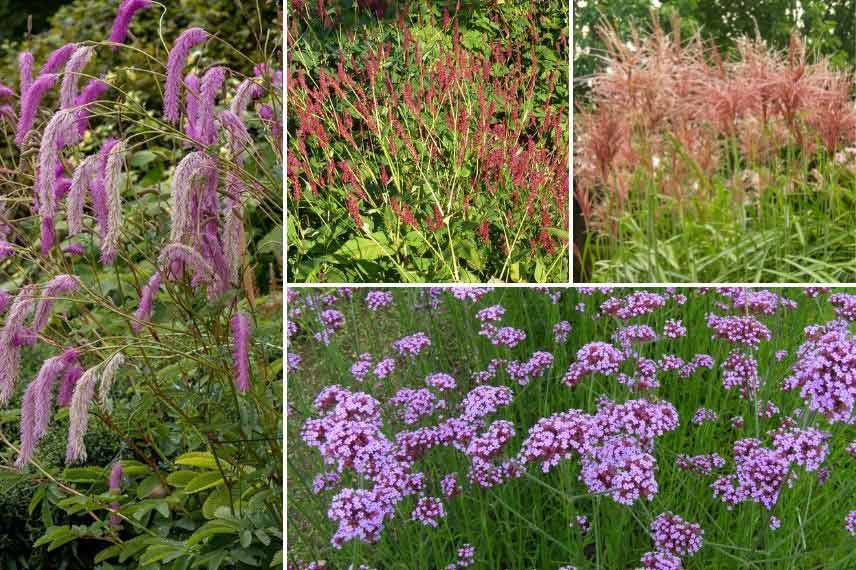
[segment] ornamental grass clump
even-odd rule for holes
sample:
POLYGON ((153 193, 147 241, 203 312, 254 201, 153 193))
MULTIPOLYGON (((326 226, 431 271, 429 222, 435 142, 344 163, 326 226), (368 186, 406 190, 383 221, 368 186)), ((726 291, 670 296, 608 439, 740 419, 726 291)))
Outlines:
POLYGON ((422 2, 386 9, 384 18, 324 9, 324 3, 292 3, 288 81, 290 116, 288 175, 291 242, 289 256, 292 281, 485 281, 492 278, 507 281, 565 281, 567 277, 568 206, 567 65, 566 9, 562 3, 550 0, 505 7, 458 4, 442 8, 422 2))
POLYGON ((18 58, 19 81, 0 90, 17 120, 1 122, 0 230, 0 464, 17 487, 31 489, 30 506, 44 514, 23 548, 12 539, 1 547, 15 566, 19 549, 49 552, 87 568, 114 563, 130 568, 166 565, 250 564, 272 566, 282 557, 281 326, 282 259, 273 243, 282 243, 282 127, 281 14, 269 6, 247 13, 255 28, 250 39, 199 27, 175 30, 182 12, 147 0, 117 0, 113 28, 96 18, 90 27, 101 36, 66 42, 45 57, 41 38, 28 38, 18 58))
POLYGON ((718 46, 704 39, 702 30, 688 38, 681 36, 681 21, 673 20, 668 33, 655 13, 649 33, 635 30, 625 38, 607 23, 599 29, 605 47, 600 68, 587 78, 590 94, 577 108, 574 153, 575 200, 581 215, 577 252, 586 276, 617 281, 852 281, 854 241, 848 229, 853 223, 850 191, 856 170, 853 149, 856 139, 856 110, 853 103, 853 69, 835 67, 826 59, 816 57, 795 31, 786 51, 774 50, 761 36, 737 38, 732 47, 718 46))
POLYGON ((850 324, 834 317, 852 293, 826 290, 758 290, 727 287, 683 290, 451 288, 385 290, 300 288, 288 291, 289 415, 289 503, 295 518, 289 528, 289 563, 294 567, 391 567, 417 558, 429 568, 632 568, 671 569, 764 566, 771 558, 794 559, 805 567, 847 567, 852 552, 854 474, 851 397, 847 393, 850 324), (735 352, 754 361, 753 383, 728 384, 735 352), (491 332, 504 327, 520 332, 519 344, 495 344, 491 332), (372 372, 374 362, 394 361, 383 379, 372 372), (552 331, 561 322, 569 337, 556 339, 552 331), (681 335, 660 334, 680 323, 681 335))

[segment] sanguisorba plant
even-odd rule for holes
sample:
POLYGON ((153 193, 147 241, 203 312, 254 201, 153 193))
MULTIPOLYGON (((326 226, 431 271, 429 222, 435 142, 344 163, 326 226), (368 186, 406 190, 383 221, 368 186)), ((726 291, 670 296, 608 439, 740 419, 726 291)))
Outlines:
POLYGON ((680 37, 680 21, 672 22, 672 33, 665 33, 655 15, 653 31, 622 37, 606 24, 600 30, 606 48, 601 69, 589 78, 591 99, 581 103, 575 122, 575 193, 588 233, 580 255, 588 276, 600 281, 851 281, 856 273, 856 241, 853 208, 856 192, 856 110, 852 99, 853 79, 849 71, 834 69, 826 59, 814 59, 797 34, 784 54, 771 48, 760 38, 738 38, 734 48, 723 52, 697 35, 686 41, 680 37))
POLYGON ((38 69, 29 51, 20 53, 18 87, 2 87, 0 95, 10 101, 2 113, 15 120, 0 122, 14 166, 2 170, 0 186, 0 406, 18 403, 19 410, 4 411, 0 424, 4 477, 18 476, 36 486, 29 509, 39 509, 47 531, 34 544, 52 550, 77 540, 76 553, 94 553, 94 562, 122 568, 258 567, 279 564, 282 543, 281 392, 281 256, 270 254, 270 242, 281 242, 282 83, 280 35, 275 21, 258 21, 256 53, 241 53, 213 31, 192 27, 163 45, 169 57, 140 51, 129 39, 129 26, 139 10, 171 12, 151 0, 122 0, 109 40, 82 41, 59 47, 38 69), (114 448, 107 464, 87 464, 87 435, 94 422, 113 433, 114 448), (57 429, 66 434, 65 466, 54 464, 39 452, 40 440, 55 438, 57 429), (162 87, 163 108, 147 108, 133 88, 142 77, 162 87), (232 68, 208 61, 205 46, 218 41, 243 64, 232 68), (161 185, 162 173, 174 165, 170 182, 161 185))
POLYGON ((337 3, 291 1, 289 36, 288 220, 290 281, 366 281, 568 281, 567 6, 562 2, 550 0, 498 4, 459 2, 411 2, 394 9, 375 2, 370 10, 343 11, 337 3))
POLYGON ((449 570, 548 569, 730 570, 736 568, 780 568, 842 570, 854 567, 856 443, 852 426, 856 423, 856 294, 817 288, 772 291, 737 288, 661 289, 537 289, 469 287, 386 291, 301 289, 288 292, 288 558, 293 570, 445 568, 449 570))

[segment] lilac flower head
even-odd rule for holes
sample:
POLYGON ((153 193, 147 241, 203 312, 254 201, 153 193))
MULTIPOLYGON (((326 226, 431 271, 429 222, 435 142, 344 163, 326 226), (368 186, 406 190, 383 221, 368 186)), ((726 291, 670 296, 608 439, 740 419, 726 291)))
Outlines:
POLYGON ((721 317, 711 313, 707 318, 707 324, 714 332, 712 338, 725 340, 733 344, 742 344, 752 348, 757 348, 761 341, 768 341, 771 337, 771 331, 753 316, 733 316, 721 317))
POLYGON ((366 295, 365 299, 366 305, 371 311, 375 312, 383 308, 390 307, 393 303, 393 297, 392 293, 385 291, 369 291, 366 295))
POLYGON ((420 354, 423 349, 431 345, 431 340, 424 332, 418 332, 412 335, 404 337, 392 343, 393 348, 402 356, 414 357, 420 354))
POLYGON ((856 320, 856 295, 848 293, 837 293, 829 297, 829 302, 835 309, 836 316, 840 319, 852 322, 856 320))
POLYGON ((435 497, 421 497, 417 502, 411 514, 411 519, 422 523, 427 526, 438 527, 437 519, 445 518, 445 512, 441 500, 435 497))
POLYGON ((557 344, 563 344, 567 342, 571 329, 571 324, 567 321, 560 321, 559 323, 555 324, 553 328, 554 340, 557 344))
POLYGON ((614 316, 622 320, 627 320, 651 313, 665 305, 665 298, 658 294, 647 291, 636 291, 621 299, 612 297, 603 303, 600 308, 602 314, 614 316))
POLYGON ((681 320, 675 320, 671 319, 666 321, 663 331, 663 335, 668 338, 675 339, 686 336, 687 330, 681 320))
POLYGON ((386 358, 378 362, 373 371, 375 376, 380 379, 385 379, 395 370, 396 364, 395 360, 392 358, 386 358))
POLYGON ((445 408, 445 400, 438 400, 436 396, 426 388, 415 389, 405 388, 401 388, 389 401, 391 405, 401 408, 400 415, 405 424, 410 425, 417 423, 422 418, 432 414, 437 410, 445 408))
POLYGON ((520 460, 527 463, 540 463, 542 471, 546 473, 561 461, 571 458, 573 453, 583 454, 590 451, 590 435, 595 428, 590 416, 579 410, 573 409, 541 419, 529 429, 528 437, 523 442, 520 453, 520 460))
POLYGON ((658 485, 654 475, 657 469, 655 457, 642 450, 635 438, 623 436, 608 437, 588 455, 583 457, 580 478, 591 493, 607 493, 615 501, 624 505, 631 505, 640 498, 651 501, 658 492, 658 485))
POLYGON ((514 437, 515 431, 512 422, 505 420, 499 420, 492 423, 486 431, 471 440, 467 448, 466 453, 471 457, 477 457, 481 459, 488 460, 502 452, 506 444, 514 437))
POLYGON ((333 521, 340 524, 330 543, 336 548, 342 548, 344 543, 354 539, 358 539, 369 544, 377 542, 383 529, 385 519, 392 516, 392 512, 380 502, 376 493, 368 490, 346 488, 341 490, 334 498, 328 511, 328 517, 333 521))
POLYGON ((683 566, 681 558, 667 552, 654 551, 645 553, 641 559, 644 570, 683 570, 683 566))
MULTIPOLYGON (((110 37, 110 41, 117 44, 124 43, 129 29, 130 23, 135 13, 141 10, 153 6, 152 0, 123 0, 118 9, 113 25, 110 37)), ((117 50, 119 46, 112 46, 113 51, 117 50)))
POLYGON ((845 330, 834 329, 820 335, 816 340, 808 340, 799 348, 792 375, 783 381, 784 390, 800 389, 800 395, 809 410, 820 412, 832 423, 839 421, 849 421, 853 414, 854 402, 856 402, 856 339, 845 330))
POLYGON ((844 527, 851 535, 856 536, 856 511, 851 511, 845 518, 844 523, 844 527))
POLYGON ((441 486, 444 496, 451 498, 460 495, 461 489, 458 482, 456 473, 452 473, 445 475, 441 481, 441 486))
POLYGON ((715 422, 718 418, 718 414, 714 410, 707 408, 699 408, 695 413, 692 419, 692 423, 696 425, 701 425, 705 423, 711 422, 715 422))
POLYGON ((470 421, 484 418, 494 413, 501 407, 509 405, 512 401, 513 395, 509 388, 502 386, 490 386, 486 385, 476 387, 467 394, 461 403, 462 411, 461 418, 470 421))
POLYGON ((691 556, 700 550, 702 546, 704 532, 698 523, 690 523, 668 511, 659 515, 650 525, 651 537, 656 549, 680 556, 691 556))
POLYGON ((448 374, 442 373, 435 373, 427 376, 425 380, 426 385, 435 389, 440 392, 444 392, 452 390, 457 386, 456 382, 454 378, 448 374))
POLYGON ((164 94, 164 115, 168 121, 175 124, 179 119, 179 92, 183 68, 191 49, 207 40, 210 36, 206 31, 197 27, 186 29, 176 40, 168 56, 167 71, 167 76, 164 94))

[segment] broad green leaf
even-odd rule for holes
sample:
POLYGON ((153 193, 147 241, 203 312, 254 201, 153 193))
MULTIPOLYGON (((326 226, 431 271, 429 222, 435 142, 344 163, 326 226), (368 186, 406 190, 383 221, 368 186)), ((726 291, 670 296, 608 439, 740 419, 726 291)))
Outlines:
POLYGON ((176 458, 175 463, 179 465, 184 465, 209 469, 217 469, 217 462, 213 455, 209 452, 204 452, 195 451, 191 452, 185 453, 176 458))
POLYGON ((189 494, 198 492, 223 484, 224 480, 220 473, 215 471, 207 471, 199 474, 185 486, 184 491, 189 494))

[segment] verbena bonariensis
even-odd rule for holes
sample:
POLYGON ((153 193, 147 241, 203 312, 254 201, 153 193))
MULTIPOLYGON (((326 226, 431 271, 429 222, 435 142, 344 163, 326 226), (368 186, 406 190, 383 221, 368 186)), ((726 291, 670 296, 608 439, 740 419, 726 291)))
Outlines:
POLYGON ((851 99, 853 78, 824 59, 813 61, 803 40, 795 33, 785 54, 771 48, 760 38, 739 38, 730 52, 725 54, 698 34, 686 40, 680 35, 681 21, 672 20, 672 33, 665 33, 657 17, 652 17, 653 29, 649 34, 635 31, 626 39, 608 24, 599 29, 606 49, 601 70, 590 77, 591 99, 579 107, 576 117, 574 157, 575 196, 589 228, 607 233, 615 230, 615 219, 638 209, 643 198, 635 193, 639 176, 655 182, 658 192, 667 198, 658 208, 679 208, 692 198, 709 199, 717 192, 711 177, 718 173, 738 206, 750 201, 752 193, 763 192, 783 171, 793 177, 812 170, 811 166, 820 154, 838 162, 850 162, 846 147, 856 139, 856 116, 851 99))
POLYGON ((296 3, 291 21, 288 83, 289 101, 288 205, 296 237, 289 254, 293 280, 454 281, 482 279, 557 281, 567 277, 568 183, 566 68, 567 41, 563 3, 525 1, 514 9, 518 22, 510 30, 501 10, 487 4, 440 11, 423 2, 405 4, 396 10, 397 18, 358 23, 330 10, 339 3, 296 3), (338 25, 344 30, 335 43, 327 31, 338 25))
MULTIPOLYGON (((0 407, 21 408, 17 442, 4 422, 0 436, 22 478, 40 489, 32 505, 48 512, 70 496, 87 502, 85 509, 66 509, 69 518, 45 523, 48 544, 64 532, 63 542, 88 539, 104 547, 100 557, 156 561, 148 544, 134 552, 123 550, 127 540, 151 536, 149 516, 133 517, 143 500, 163 500, 160 519, 172 520, 171 510, 197 509, 210 498, 204 519, 217 521, 216 507, 262 531, 268 549, 257 558, 272 562, 283 523, 276 498, 268 494, 282 478, 278 372, 267 366, 278 358, 281 256, 258 251, 262 235, 281 243, 282 94, 280 16, 270 7, 252 15, 270 38, 240 52, 215 30, 158 28, 180 16, 150 0, 121 0, 112 30, 94 22, 90 28, 102 35, 62 45, 41 61, 40 50, 23 51, 18 58, 20 76, 16 85, 0 87, 0 99, 11 102, 12 121, 0 120, 0 137, 5 139, 0 189, 0 407), (183 495, 189 481, 169 477, 180 465, 204 467, 184 474, 218 473, 216 482, 183 495), (248 472, 267 470, 237 505, 231 487, 245 485, 248 472), (91 443, 94 423, 98 431, 112 434, 110 457, 91 443), (247 523, 248 506, 262 491, 273 506, 253 507, 257 522, 247 523), (45 451, 46 440, 65 441, 59 454, 45 451), (163 42, 166 52, 152 50, 154 37, 163 42), (191 452, 199 461, 188 463, 181 452, 191 452), (84 486, 73 473, 88 473, 84 486), (83 525, 73 534, 65 523, 83 525)), ((184 544, 198 525, 179 529, 166 524, 161 537, 180 545, 169 557, 189 566, 210 548, 184 544)))
MULTIPOLYGON (((290 498, 305 517, 326 517, 330 523, 291 535, 294 568, 313 554, 333 565, 357 563, 386 568, 430 544, 427 566, 458 568, 455 552, 465 542, 475 547, 475 567, 496 567, 492 554, 504 541, 533 541, 526 555, 541 560, 569 560, 585 568, 595 556, 608 557, 619 567, 672 568, 730 564, 732 551, 749 560, 766 560, 779 542, 764 532, 808 532, 807 545, 798 547, 808 558, 823 558, 832 535, 839 542, 853 526, 852 506, 833 491, 846 492, 853 472, 851 360, 856 358, 852 335, 845 320, 823 321, 847 305, 849 292, 723 288, 680 291, 595 289, 501 290, 459 288, 382 291, 296 289, 288 292, 288 351, 294 362, 288 420, 294 470, 290 498), (807 508, 825 523, 808 526, 798 513, 807 508), (374 363, 390 359, 395 363, 383 377, 373 372, 374 363), (493 342, 503 328, 514 332, 515 344, 493 342), (315 498, 303 497, 298 479, 312 481, 315 498), (617 538, 632 544, 591 551, 617 538), (569 548, 541 538, 562 535, 569 548), (485 533, 479 521, 503 521, 485 533)), ((826 561, 847 556, 844 546, 826 561)), ((560 568, 556 561, 539 567, 560 568)))

